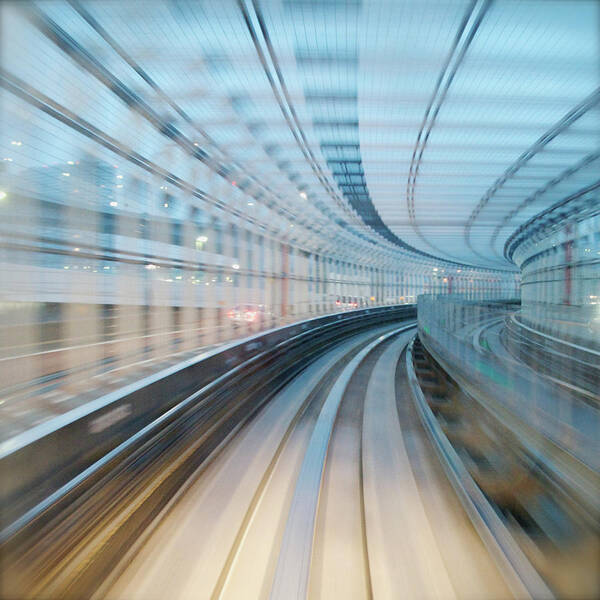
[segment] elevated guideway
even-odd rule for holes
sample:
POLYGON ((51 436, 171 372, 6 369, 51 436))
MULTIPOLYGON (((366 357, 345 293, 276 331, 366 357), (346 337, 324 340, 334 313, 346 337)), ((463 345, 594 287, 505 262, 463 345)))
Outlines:
MULTIPOLYGON (((439 337, 426 310, 419 319, 419 338, 414 305, 334 314, 273 331, 215 351, 131 388, 48 430, 3 446, 0 468, 12 473, 18 461, 23 477, 4 490, 7 500, 2 532, 3 594, 8 597, 183 598, 394 598, 401 594, 413 598, 573 597, 599 589, 588 563, 597 549, 594 519, 598 470, 584 452, 577 468, 543 426, 537 430, 508 404, 500 411, 488 386, 467 387, 446 354, 438 361, 428 342, 439 337), (81 436, 84 428, 91 450, 69 455, 69 436, 81 436), (579 542, 575 562, 561 559, 562 551, 579 542), (45 447, 45 462, 32 460, 45 447)), ((469 323, 463 305, 457 337, 481 357, 494 351, 487 337, 514 306, 496 301, 469 323)), ((576 436, 588 436, 583 426, 576 436)))

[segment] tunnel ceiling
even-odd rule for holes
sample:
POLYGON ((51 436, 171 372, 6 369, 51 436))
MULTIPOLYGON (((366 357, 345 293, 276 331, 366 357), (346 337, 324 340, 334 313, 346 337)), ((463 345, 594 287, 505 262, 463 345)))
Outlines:
POLYGON ((482 266, 509 267, 503 255, 504 240, 521 224, 554 203, 598 186, 600 167, 600 3, 596 1, 554 2, 463 2, 324 0, 131 2, 41 3, 44 13, 178 129, 192 124, 204 133, 197 145, 209 154, 219 146, 263 181, 286 190, 301 212, 303 203, 346 204, 356 212, 362 225, 398 245, 406 244, 431 255, 482 266))

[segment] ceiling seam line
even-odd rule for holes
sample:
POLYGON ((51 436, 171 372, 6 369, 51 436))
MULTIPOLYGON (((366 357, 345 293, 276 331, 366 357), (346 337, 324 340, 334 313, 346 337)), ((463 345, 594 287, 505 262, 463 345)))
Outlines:
MULTIPOLYGON (((258 54, 265 73, 280 106, 281 111, 300 149, 319 180, 335 201, 339 203, 339 199, 329 184, 307 143, 305 148, 298 137, 302 136, 303 140, 307 140, 297 120, 297 115, 293 106, 289 105, 285 111, 283 101, 279 91, 269 70, 265 55, 262 49, 243 0, 237 1, 258 54), (287 111, 296 119, 297 133, 295 130, 287 111)), ((257 6, 255 0, 253 0, 253 7, 276 73, 282 87, 282 94, 286 94, 287 89, 281 73, 278 69, 277 62, 260 10, 257 6)), ((414 248, 398 239, 399 243, 394 244, 404 249, 437 260, 441 259, 414 248)), ((382 235, 366 223, 368 230, 378 235, 382 235)))
MULTIPOLYGON (((232 207, 146 158, 128 148, 84 119, 23 82, 17 77, 0 68, 0 86, 57 120, 63 123, 79 133, 93 140, 110 151, 143 169, 150 174, 160 177, 175 187, 190 194, 195 198, 205 201, 219 209, 243 220, 265 231, 270 235, 275 236, 279 230, 268 226, 243 212, 232 207)), ((294 242, 293 245, 298 249, 309 252, 315 252, 315 248, 294 242)), ((320 236, 322 232, 307 224, 308 230, 320 236)), ((284 210, 279 208, 278 212, 284 210)))
POLYGON ((425 238, 420 229, 416 220, 415 205, 415 193, 420 164, 432 130, 435 124, 440 110, 456 74, 487 12, 493 0, 484 0, 479 12, 469 30, 457 56, 443 89, 434 102, 436 106, 430 120, 415 163, 412 172, 412 182, 410 186, 410 204, 413 212, 408 214, 412 221, 412 225, 414 230, 417 234, 426 244, 440 252, 442 250, 435 247, 430 241, 425 238))
MULTIPOLYGON (((330 196, 331 192, 328 187, 327 183, 323 181, 315 166, 312 162, 308 151, 301 142, 298 130, 297 132, 289 113, 290 108, 285 105, 280 91, 278 90, 268 65, 264 51, 260 46, 257 34, 251 22, 250 16, 244 3, 243 0, 238 0, 238 4, 242 13, 243 18, 251 37, 260 60, 261 64, 278 103, 281 111, 298 146, 311 168, 330 196)), ((340 200, 333 195, 332 198, 339 206, 340 200)))
MULTIPOLYGON (((180 178, 162 167, 125 146, 78 115, 23 82, 17 77, 0 68, 0 85, 9 91, 47 114, 53 118, 62 122, 76 131, 95 141, 117 155, 142 168, 147 172, 160 177, 174 186, 191 194, 196 198, 209 202, 218 208, 252 223, 258 226, 262 226, 257 220, 229 206, 215 197, 180 178)), ((271 229, 270 233, 276 233, 276 229, 271 229)))
MULTIPOLYGON (((253 175, 248 172, 245 167, 241 166, 235 161, 200 127, 187 115, 183 109, 164 92, 135 60, 128 55, 125 51, 85 8, 81 4, 78 0, 68 0, 73 7, 104 40, 118 53, 121 58, 177 112, 182 118, 196 129, 202 135, 208 140, 210 144, 214 147, 241 172, 256 185, 263 189, 273 197, 281 200, 285 202, 282 196, 260 181, 253 175)), ((319 207, 316 209, 326 218, 332 219, 319 207)), ((251 194, 256 199, 260 199, 256 194, 251 194)), ((213 165, 208 165, 214 171, 213 165)), ((217 174, 222 175, 217 169, 217 174)), ((259 190, 258 193, 262 194, 263 192, 259 190)), ((357 234, 351 230, 354 235, 358 235, 357 234)), ((295 214, 290 212, 291 216, 295 214)))
POLYGON ((414 145, 407 183, 407 206, 409 215, 409 219, 414 220, 414 199, 410 193, 411 180, 413 173, 417 154, 421 141, 422 136, 431 110, 439 91, 442 81, 470 18, 475 8, 477 0, 471 0, 469 5, 458 28, 453 44, 447 56, 438 78, 426 110, 414 145))
POLYGON ((465 228, 465 240, 468 246, 472 249, 470 239, 470 231, 473 224, 483 209, 498 190, 511 178, 534 156, 563 131, 584 115, 592 108, 600 102, 600 87, 593 92, 567 113, 524 152, 519 157, 511 166, 507 168, 504 172, 485 193, 469 217, 467 225, 465 228))
POLYGON ((584 195, 600 188, 600 179, 588 186, 579 190, 568 197, 556 203, 552 206, 536 215, 518 228, 506 241, 504 247, 504 253, 506 258, 511 261, 515 250, 515 246, 523 242, 518 237, 529 228, 534 222, 547 216, 555 210, 584 195))
MULTIPOLYGON (((298 129, 299 134, 306 145, 306 151, 314 162, 313 171, 315 168, 321 173, 324 173, 316 160, 312 151, 309 146, 290 98, 288 90, 280 70, 260 8, 256 0, 252 0, 252 4, 274 68, 282 89, 282 93, 286 99, 288 109, 293 118, 298 129)), ((243 0, 238 0, 239 5, 262 63, 263 69, 267 72, 268 68, 264 54, 258 43, 258 38, 253 28, 243 0)), ((445 261, 446 259, 430 254, 410 245, 402 240, 391 231, 379 217, 383 227, 387 230, 394 241, 392 243, 410 252, 416 253, 429 258, 445 261)), ((385 239, 387 236, 376 230, 363 220, 361 215, 361 218, 367 227, 385 239)), ((272 75, 267 74, 267 78, 274 89, 272 75)), ((327 183, 325 185, 319 176, 316 172, 318 178, 326 188, 327 191, 331 186, 327 183)), ((290 125, 285 113, 282 109, 284 116, 290 125)), ((294 135, 299 145, 301 145, 296 135, 294 135)), ((374 205, 373 206, 375 213, 379 216, 374 205)), ((326 176, 323 174, 326 182, 326 176)))
POLYGON ((68 0, 73 7, 81 16, 115 51, 151 88, 157 92, 162 99, 172 107, 175 112, 202 135, 212 147, 216 149, 225 159, 229 161, 248 178, 260 187, 264 188, 267 192, 277 198, 281 198, 281 196, 267 185, 261 182, 227 154, 213 138, 201 127, 173 100, 162 89, 134 59, 127 54, 127 53, 89 12, 84 8, 79 0, 68 0))
POLYGON ((572 166, 567 169, 523 200, 520 204, 508 213, 503 219, 501 223, 497 225, 490 241, 490 245, 495 253, 498 254, 493 246, 502 228, 507 226, 508 222, 517 214, 538 197, 543 194, 583 168, 587 166, 594 161, 600 158, 600 151, 589 154, 577 164, 572 166))
MULTIPOLYGON (((49 17, 38 8, 33 6, 28 9, 27 16, 38 29, 72 59, 88 71, 125 103, 153 125, 158 132, 169 137, 185 151, 190 155, 204 163, 227 181, 229 181, 227 174, 222 171, 223 166, 217 163, 218 169, 214 169, 213 161, 207 159, 208 155, 194 146, 192 142, 176 128, 162 120, 155 110, 132 91, 94 58, 75 40, 49 17)), ((314 227, 287 208, 277 207, 281 215, 288 213, 291 220, 297 219, 298 224, 314 231, 314 227)), ((277 193, 268 192, 276 198, 283 199, 277 193)))
MULTIPOLYGON (((73 60, 80 64, 106 86, 128 106, 134 111, 140 113, 147 119, 156 115, 154 109, 130 90, 82 47, 48 17, 41 13, 48 23, 52 23, 56 29, 43 30, 39 23, 34 23, 42 32, 73 60), (92 62, 88 64, 82 64, 82 58, 92 62), (57 35, 58 30, 64 34, 62 38, 57 35), (147 110, 147 114, 142 113, 142 109, 147 110), (115 86, 110 86, 113 81, 115 86)), ((185 136, 174 127, 166 123, 167 127, 159 128, 159 133, 166 135, 177 142, 181 146, 189 150, 192 157, 200 158, 193 149, 189 148, 190 142, 185 136)), ((450 261, 409 247, 411 252, 442 262, 464 266, 469 266, 464 262, 450 261)), ((170 173, 164 177, 169 182, 180 187, 179 180, 175 175, 170 173)), ((277 207, 280 214, 284 214, 281 208, 277 207)), ((158 125, 165 123, 159 118, 158 125)), ((305 225, 310 230, 315 230, 311 226, 305 225)), ((486 268, 473 265, 472 268, 486 268)), ((384 246, 383 251, 388 251, 384 246)), ((493 269, 499 271, 503 269, 493 269)))

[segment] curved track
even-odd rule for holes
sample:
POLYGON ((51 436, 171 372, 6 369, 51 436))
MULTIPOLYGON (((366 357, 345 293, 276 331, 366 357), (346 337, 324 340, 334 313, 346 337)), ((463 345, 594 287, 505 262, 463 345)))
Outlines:
POLYGON ((584 401, 596 406, 600 403, 600 398, 596 388, 590 386, 586 389, 567 380, 572 378, 570 374, 573 370, 573 357, 566 355, 554 354, 553 356, 556 360, 553 365, 557 368, 553 371, 549 370, 547 364, 545 369, 535 368, 535 364, 525 361, 522 357, 516 356, 507 348, 503 333, 505 333, 506 327, 504 318, 492 318, 476 328, 472 335, 473 346, 479 351, 487 351, 506 364, 508 368, 526 369, 534 377, 544 379, 559 386, 567 392, 575 395, 584 401), (566 369, 565 365, 570 365, 566 369))
POLYGON ((289 600, 295 598, 509 598, 509 590, 461 506, 440 465, 412 405, 403 355, 416 329, 407 325, 375 328, 348 339, 307 367, 249 421, 206 468, 197 472, 101 588, 97 597, 137 599, 162 598, 268 598, 289 600))

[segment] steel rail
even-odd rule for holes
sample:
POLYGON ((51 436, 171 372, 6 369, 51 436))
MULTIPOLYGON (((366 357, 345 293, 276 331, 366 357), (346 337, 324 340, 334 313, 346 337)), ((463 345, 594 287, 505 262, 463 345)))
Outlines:
POLYGON ((316 519, 323 474, 329 445, 336 417, 346 389, 355 371, 367 356, 379 345, 394 336, 416 326, 412 323, 383 335, 360 351, 345 368, 331 390, 322 408, 312 434, 299 474, 286 524, 270 596, 271 600, 303 600, 307 597, 316 519))

